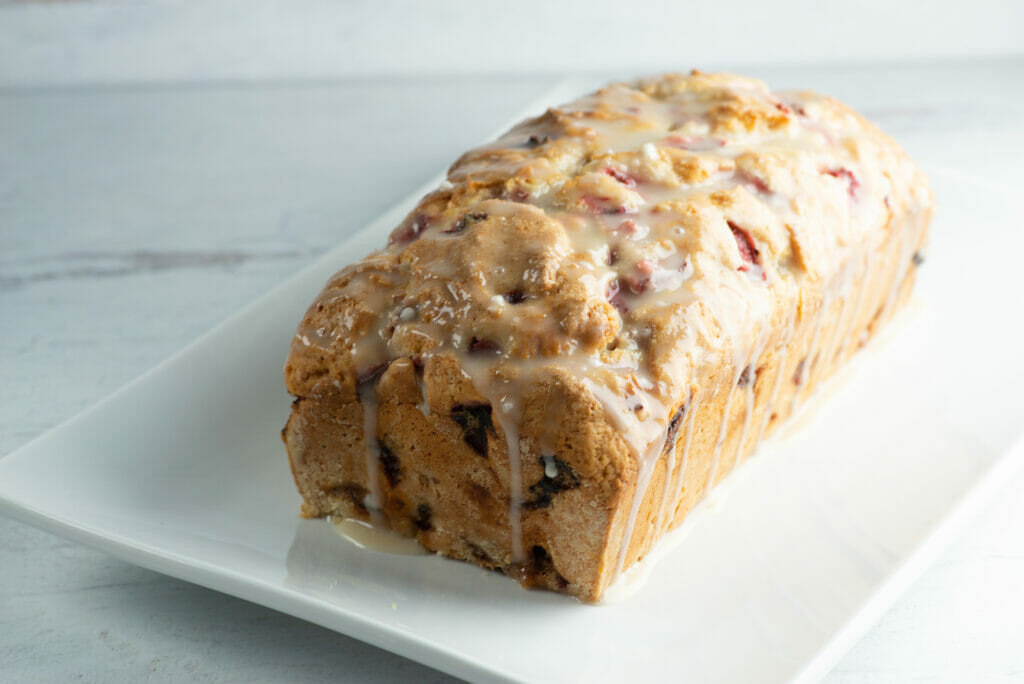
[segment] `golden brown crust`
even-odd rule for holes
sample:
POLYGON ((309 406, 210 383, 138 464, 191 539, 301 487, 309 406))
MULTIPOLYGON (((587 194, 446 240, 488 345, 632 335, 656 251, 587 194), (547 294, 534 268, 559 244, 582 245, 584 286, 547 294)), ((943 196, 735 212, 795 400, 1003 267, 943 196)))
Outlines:
POLYGON ((494 143, 462 155, 441 188, 427 196, 392 234, 389 247, 334 275, 301 322, 284 372, 288 388, 297 398, 284 435, 305 515, 341 515, 375 519, 441 553, 503 571, 530 584, 596 600, 620 570, 641 558, 664 531, 680 523, 690 509, 891 315, 911 290, 915 255, 924 244, 931 202, 925 179, 892 141, 837 101, 809 93, 772 93, 756 80, 694 73, 616 85, 523 123, 494 143))

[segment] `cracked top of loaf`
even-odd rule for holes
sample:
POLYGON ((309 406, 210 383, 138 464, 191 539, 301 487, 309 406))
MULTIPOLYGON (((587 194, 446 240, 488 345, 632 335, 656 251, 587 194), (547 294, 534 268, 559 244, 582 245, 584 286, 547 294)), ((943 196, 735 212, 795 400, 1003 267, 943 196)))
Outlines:
POLYGON ((596 398, 639 456, 664 435, 673 407, 705 367, 731 357, 737 372, 767 336, 785 328, 787 312, 798 308, 809 281, 825 289, 850 250, 883 238, 893 213, 912 213, 931 203, 926 181, 894 142, 843 104, 812 92, 772 92, 759 81, 731 75, 692 72, 613 85, 516 126, 497 141, 466 153, 452 166, 440 187, 423 198, 379 251, 335 274, 308 310, 295 336, 285 374, 290 393, 308 397, 329 388, 356 397, 357 384, 398 358, 454 357, 477 390, 514 421, 519 381, 544 372, 569 373, 596 398))

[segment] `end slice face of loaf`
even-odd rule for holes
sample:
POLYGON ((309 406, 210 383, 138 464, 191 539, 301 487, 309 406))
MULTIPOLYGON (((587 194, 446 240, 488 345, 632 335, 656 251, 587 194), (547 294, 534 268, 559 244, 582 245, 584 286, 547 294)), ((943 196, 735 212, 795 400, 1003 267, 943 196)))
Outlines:
POLYGON ((466 153, 393 233, 386 247, 333 276, 299 325, 284 372, 288 390, 297 398, 283 435, 306 516, 354 516, 417 538, 426 548, 508 574, 524 583, 596 601, 617 575, 641 558, 841 364, 870 338, 909 296, 933 204, 926 180, 895 142, 834 99, 807 92, 773 92, 755 79, 695 73, 617 84, 520 124, 494 143, 466 153))

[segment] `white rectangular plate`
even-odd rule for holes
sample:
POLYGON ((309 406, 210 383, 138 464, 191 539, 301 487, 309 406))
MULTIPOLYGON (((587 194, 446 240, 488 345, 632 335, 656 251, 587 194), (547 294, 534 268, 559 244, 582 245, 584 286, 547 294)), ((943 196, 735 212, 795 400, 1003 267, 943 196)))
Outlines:
POLYGON ((1024 406, 1016 392, 1024 380, 1016 323, 1007 314, 1004 294, 1018 290, 1017 257, 1024 252, 1024 235, 1007 217, 1015 215, 1009 195, 933 167, 939 207, 916 305, 887 340, 876 342, 806 424, 791 437, 768 445, 728 484, 729 496, 708 507, 627 601, 594 607, 556 595, 526 591, 502 576, 436 557, 405 557, 357 550, 322 521, 303 521, 278 433, 289 411, 280 371, 297 319, 331 272, 377 247, 420 195, 410 198, 311 267, 173 357, 83 414, 0 461, 0 511, 148 567, 313 621, 459 676, 480 680, 575 681, 607 680, 772 681, 821 676, 921 570, 963 521, 1022 460, 1019 442, 1024 406))

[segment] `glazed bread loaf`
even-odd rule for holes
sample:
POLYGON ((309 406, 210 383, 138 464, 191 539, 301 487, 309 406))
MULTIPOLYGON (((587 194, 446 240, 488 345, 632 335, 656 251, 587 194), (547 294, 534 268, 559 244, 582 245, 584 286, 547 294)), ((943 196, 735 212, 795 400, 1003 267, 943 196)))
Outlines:
POLYGON ((731 471, 908 298, 926 237, 932 202, 926 179, 893 141, 840 102, 809 92, 771 92, 762 82, 731 75, 691 73, 615 85, 524 122, 493 143, 466 153, 391 235, 386 247, 333 276, 300 323, 284 372, 288 389, 296 398, 283 434, 306 516, 352 516, 413 536, 427 549, 507 573, 524 583, 594 600, 731 471))

